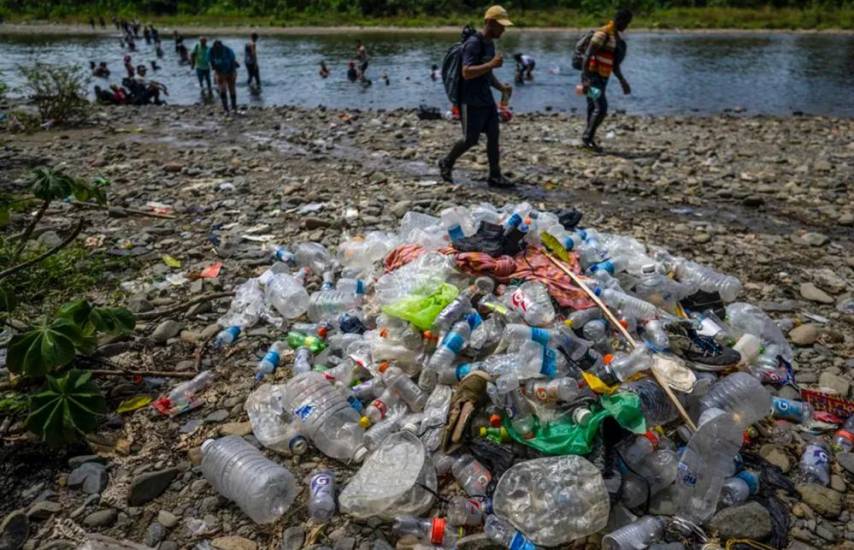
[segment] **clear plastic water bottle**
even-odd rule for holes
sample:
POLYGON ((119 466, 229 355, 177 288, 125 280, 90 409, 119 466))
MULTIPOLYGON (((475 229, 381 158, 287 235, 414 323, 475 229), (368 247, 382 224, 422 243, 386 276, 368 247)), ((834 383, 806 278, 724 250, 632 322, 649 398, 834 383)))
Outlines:
POLYGON ((267 375, 272 374, 279 365, 281 358, 281 353, 288 348, 287 344, 285 342, 277 341, 270 346, 265 354, 256 367, 255 376, 256 380, 261 380, 267 375))
POLYGON ((649 431, 644 434, 630 438, 620 446, 620 455, 624 462, 631 468, 636 469, 655 451, 658 445, 658 438, 653 432, 649 431))
POLYGON ((401 429, 401 424, 406 414, 406 407, 402 406, 396 406, 387 414, 385 418, 374 424, 365 432, 364 442, 366 447, 369 451, 373 451, 379 447, 385 438, 401 429))
POLYGON ((719 409, 709 409, 704 412, 705 419, 691 437, 680 459, 675 487, 677 508, 681 516, 693 521, 704 522, 715 512, 724 480, 732 472, 734 458, 739 451, 742 441, 742 425, 732 414, 719 409))
POLYGON ((477 498, 470 498, 458 495, 452 497, 447 505, 447 509, 446 518, 449 524, 455 526, 477 526, 483 524, 485 514, 491 512, 491 507, 489 503, 489 499, 477 498))
POLYGON ((610 341, 610 329, 606 320, 600 319, 595 319, 586 323, 583 327, 582 332, 584 339, 592 343, 592 346, 601 353, 606 354, 611 353, 612 347, 610 341))
POLYGON ((833 442, 834 449, 841 453, 850 452, 854 449, 854 416, 849 417, 841 428, 835 432, 833 442))
POLYGON ((451 468, 451 470, 457 482, 470 497, 483 497, 487 496, 487 488, 492 480, 492 476, 491 472, 471 455, 464 455, 456 459, 451 468))
POLYGON ((536 550, 538 547, 508 522, 495 515, 491 514, 486 517, 484 531, 488 538, 496 543, 501 545, 505 548, 515 550, 536 550))
POLYGON ((241 333, 241 328, 238 326, 230 326, 220 331, 213 340, 213 344, 214 349, 219 349, 230 346, 231 344, 235 342, 241 333))
POLYGON ((357 398, 363 401, 371 401, 381 395, 385 388, 384 382, 381 377, 374 377, 360 383, 351 388, 357 398))
POLYGON ((569 403, 573 401, 579 396, 580 392, 578 382, 574 379, 570 377, 564 377, 551 380, 528 380, 525 386, 525 393, 543 403, 552 404, 559 402, 569 403))
POLYGON ((439 334, 450 329, 453 324, 459 320, 472 309, 472 299, 477 292, 477 287, 471 285, 462 291, 454 300, 444 307, 434 320, 431 329, 434 333, 439 334))
POLYGON ((340 278, 337 282, 335 286, 337 290, 342 292, 361 296, 365 294, 367 290, 367 282, 361 279, 351 278, 340 278))
POLYGON ((271 305, 286 319, 294 319, 300 317, 309 309, 309 296, 304 287, 305 271, 301 270, 294 275, 283 273, 272 274, 266 284, 265 291, 265 301, 271 305))
POLYGON ((427 367, 431 370, 437 372, 452 365, 460 351, 466 346, 471 333, 471 329, 468 321, 461 321, 454 324, 450 332, 447 333, 436 350, 431 357, 427 367))
POLYGON ((707 292, 718 292, 724 302, 733 302, 737 297, 742 287, 741 283, 737 278, 727 275, 722 274, 710 268, 688 260, 681 260, 676 263, 675 268, 675 275, 680 282, 692 284, 700 290, 707 292))
POLYGON ((535 281, 528 281, 509 293, 508 299, 509 306, 520 313, 528 325, 543 327, 553 322, 555 315, 555 311, 548 291, 542 283, 535 281))
POLYGON ((324 246, 315 242, 310 242, 306 243, 301 243, 295 247, 294 252, 297 264, 301 267, 308 268, 315 273, 323 273, 332 269, 335 264, 335 260, 324 246))
POLYGON ((441 224, 447 232, 451 241, 455 242, 465 237, 475 234, 477 229, 471 214, 467 208, 459 206, 444 209, 440 214, 441 224))
POLYGON ((360 415, 351 405, 346 396, 339 388, 331 384, 322 374, 312 371, 297 375, 286 383, 283 401, 285 409, 291 413, 300 432, 313 443, 315 447, 329 457, 341 460, 362 460, 367 451, 363 444, 364 430, 359 424, 360 415))
POLYGON ((364 410, 364 415, 360 420, 361 426, 366 427, 378 423, 386 417, 392 409, 394 405, 400 401, 399 395, 387 387, 380 396, 370 403, 364 410))
POLYGON ((202 462, 201 467, 203 475, 220 494, 234 502, 255 522, 260 524, 273 522, 284 514, 292 504, 297 492, 297 487, 294 477, 287 469, 269 460, 254 447, 242 438, 235 436, 228 436, 214 440, 207 440, 202 446, 202 462))
POLYGON ((593 307, 588 309, 573 311, 567 318, 565 324, 570 328, 574 330, 581 330, 586 323, 596 319, 602 319, 603 315, 601 311, 598 307, 593 307))
POLYGON ((620 528, 606 535, 602 540, 602 548, 606 550, 641 550, 650 546, 652 543, 661 538, 664 532, 665 524, 664 520, 655 516, 644 516, 631 523, 620 528))
POLYGON ((624 316, 633 318, 643 321, 651 320, 657 318, 657 309, 655 305, 617 290, 611 289, 597 289, 596 292, 610 307, 619 310, 624 316))
POLYGON ((509 392, 506 396, 506 400, 505 413, 510 420, 511 425, 524 439, 532 439, 535 435, 535 418, 533 410, 520 389, 509 392))
POLYGON ((747 482, 743 479, 736 476, 725 479, 722 487, 720 500, 721 504, 727 507, 735 506, 743 503, 747 501, 751 494, 750 488, 747 482))
POLYGON ((283 386, 263 384, 250 393, 244 404, 244 408, 248 415, 252 428, 253 434, 264 447, 286 455, 302 455, 308 450, 308 444, 306 440, 298 431, 294 425, 292 417, 283 408, 283 386))
POLYGON ((652 367, 653 359, 649 349, 644 346, 638 346, 628 354, 619 353, 614 355, 608 366, 620 381, 624 381, 636 374, 640 372, 648 370, 652 367))
POLYGON ((800 476, 802 481, 808 483, 816 483, 825 486, 829 486, 830 477, 829 451, 825 442, 819 439, 817 439, 807 445, 800 461, 800 476))
POLYGON ((669 337, 664 327, 664 323, 659 320, 651 320, 644 323, 642 335, 646 344, 654 351, 664 351, 670 348, 669 337))
POLYGON ((735 420, 744 428, 767 416, 771 408, 771 396, 758 379, 744 372, 736 372, 721 379, 711 387, 707 394, 700 399, 701 409, 718 408, 733 413, 735 420))
POLYGON ((812 417, 813 411, 811 406, 806 401, 795 401, 775 396, 772 399, 772 404, 771 413, 775 418, 789 420, 800 423, 809 421, 812 417))
POLYGON ((312 369, 312 351, 306 347, 301 347, 296 350, 292 370, 294 374, 299 374, 313 370, 312 369))
POLYGON ((294 254, 288 250, 285 246, 275 246, 272 252, 272 256, 274 260, 287 264, 290 266, 294 266, 296 262, 296 258, 294 254))
POLYGON ((204 403, 201 399, 201 393, 212 384, 215 377, 214 372, 209 369, 200 373, 192 379, 181 383, 176 386, 167 394, 159 398, 151 404, 162 414, 170 416, 175 416, 199 407, 204 403))
POLYGON ((449 549, 455 548, 459 537, 459 533, 446 523, 446 519, 437 517, 433 518, 418 518, 410 516, 400 516, 395 518, 392 530, 397 536, 412 536, 421 541, 429 543, 434 547, 449 549))
POLYGON ((412 411, 419 412, 423 410, 429 396, 398 367, 394 366, 390 366, 382 372, 382 375, 385 386, 395 393, 410 407, 412 411))
POLYGON ((309 480, 309 497, 308 508, 310 517, 316 521, 323 523, 330 521, 336 512, 335 485, 335 476, 333 471, 329 470, 321 470, 312 474, 309 480))
POLYGON ((362 301, 362 295, 348 292, 344 290, 330 289, 332 290, 322 290, 314 293, 309 297, 308 313, 309 319, 315 322, 325 319, 334 319, 345 312, 358 307, 362 301))
POLYGON ((656 381, 652 379, 647 378, 621 385, 621 391, 626 391, 634 393, 638 396, 640 400, 641 410, 649 425, 654 426, 658 426, 667 424, 677 418, 679 414, 677 410, 668 397, 666 393, 656 381))

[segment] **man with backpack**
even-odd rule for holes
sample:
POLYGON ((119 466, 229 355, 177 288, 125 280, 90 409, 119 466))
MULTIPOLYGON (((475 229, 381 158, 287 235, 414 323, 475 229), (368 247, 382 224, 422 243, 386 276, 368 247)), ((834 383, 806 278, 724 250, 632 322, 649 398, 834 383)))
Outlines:
POLYGON ((625 9, 617 12, 615 18, 606 25, 589 35, 588 45, 582 44, 586 37, 579 41, 579 49, 584 48, 584 54, 580 64, 582 85, 587 98, 587 120, 582 142, 585 147, 597 152, 603 151, 595 140, 595 133, 607 114, 608 103, 606 97, 606 89, 610 75, 613 73, 619 80, 623 93, 627 95, 631 93, 631 88, 621 72, 621 65, 626 53, 626 44, 620 34, 627 28, 634 16, 630 10, 625 9))
POLYGON ((464 34, 464 42, 450 49, 443 65, 443 79, 449 98, 453 104, 460 106, 463 139, 456 142, 449 154, 438 162, 442 180, 453 184, 452 171, 457 159, 478 143, 480 134, 485 133, 487 137, 487 153, 489 164, 488 185, 495 187, 508 187, 514 185, 501 174, 499 163, 499 117, 491 87, 508 94, 512 87, 501 82, 493 75, 493 69, 501 67, 503 63, 502 55, 496 53, 493 41, 501 37, 506 27, 513 25, 506 11, 502 6, 495 5, 486 10, 482 32, 464 34))

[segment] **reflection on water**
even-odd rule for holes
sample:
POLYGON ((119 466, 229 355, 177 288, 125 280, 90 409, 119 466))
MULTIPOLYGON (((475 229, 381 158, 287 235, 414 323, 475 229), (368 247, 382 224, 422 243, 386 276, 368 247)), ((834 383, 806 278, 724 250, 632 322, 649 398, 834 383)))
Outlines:
MULTIPOLYGON (((623 71, 632 84, 633 96, 622 96, 617 86, 611 87, 609 97, 612 109, 625 109, 628 113, 669 114, 715 113, 739 107, 750 113, 787 115, 796 112, 854 117, 854 36, 841 34, 673 33, 628 33, 629 50, 623 71)), ((431 64, 440 64, 445 52, 457 38, 451 34, 425 33, 409 34, 368 32, 305 36, 262 37, 259 46, 263 94, 253 98, 245 86, 246 72, 240 68, 238 100, 252 104, 287 104, 357 108, 415 107, 420 104, 446 107, 442 83, 429 80, 431 64), (356 37, 366 41, 371 58, 368 74, 374 84, 366 88, 346 81, 346 62, 353 54, 356 37), (333 74, 325 80, 318 76, 318 63, 325 59, 333 74), (379 76, 387 73, 391 84, 385 85, 379 76)), ((496 74, 505 81, 513 80, 512 53, 523 52, 536 58, 535 81, 515 89, 512 104, 516 111, 581 109, 585 102, 572 91, 579 75, 569 64, 577 32, 509 32, 497 45, 508 61, 496 74)), ((0 37, 0 69, 13 87, 21 83, 15 67, 38 60, 56 63, 106 61, 113 72, 111 82, 120 82, 123 52, 116 37, 0 37)), ((153 77, 168 85, 170 103, 191 104, 201 102, 196 79, 188 66, 179 66, 171 40, 166 38, 161 70, 153 77)), ((139 41, 139 51, 132 54, 135 65, 155 59, 153 48, 139 41)), ((244 37, 227 37, 223 39, 242 59, 244 37)), ((195 39, 187 38, 191 50, 195 39)))

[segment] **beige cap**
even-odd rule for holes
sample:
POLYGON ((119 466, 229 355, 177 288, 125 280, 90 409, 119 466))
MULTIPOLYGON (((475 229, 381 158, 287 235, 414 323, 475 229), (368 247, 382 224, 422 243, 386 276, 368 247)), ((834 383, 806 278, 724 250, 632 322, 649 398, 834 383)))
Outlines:
POLYGON ((491 19, 496 21, 503 26, 511 26, 514 24, 509 20, 509 16, 506 10, 502 6, 498 5, 494 5, 488 8, 484 16, 484 20, 489 20, 491 19))

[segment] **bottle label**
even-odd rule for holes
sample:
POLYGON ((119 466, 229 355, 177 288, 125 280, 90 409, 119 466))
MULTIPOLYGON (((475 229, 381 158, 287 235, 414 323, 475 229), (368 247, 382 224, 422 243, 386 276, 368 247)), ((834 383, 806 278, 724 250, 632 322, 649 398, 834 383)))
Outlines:
POLYGON ((772 401, 772 413, 776 418, 796 420, 799 421, 803 419, 804 411, 803 403, 778 397, 774 397, 772 401))
POLYGON ((459 240, 464 238, 464 234, 462 229, 459 224, 455 224, 448 229, 448 234, 452 242, 455 242, 459 240))
POLYGON ((803 462, 810 466, 815 466, 823 468, 829 468, 829 458, 825 449, 818 445, 811 445, 813 444, 807 446, 803 456, 803 462))
POLYGON ((552 348, 548 347, 544 347, 542 357, 542 365, 540 373, 549 378, 553 378, 556 373, 556 364, 557 360, 556 355, 556 351, 552 348))
POLYGON ((371 404, 375 409, 379 411, 381 418, 385 418, 388 411, 387 405, 381 400, 377 399, 372 402, 371 404))
POLYGON ((293 411, 293 415, 298 418, 302 421, 305 421, 314 411, 316 407, 311 404, 306 404, 299 407, 293 411))
POLYGON ((523 534, 516 530, 509 546, 509 550, 537 550, 534 544, 526 538, 523 534))
POLYGON ((681 462, 680 462, 678 466, 678 475, 679 479, 683 485, 690 487, 695 486, 698 480, 698 477, 696 473, 691 471, 687 465, 681 462))
POLYGON ((450 332, 445 338, 442 345, 450 350, 456 354, 457 354, 461 351, 465 344, 465 340, 462 335, 455 332, 450 332))
POLYGON ((235 340, 241 333, 241 328, 238 326, 232 326, 228 328, 225 331, 232 335, 235 340))
POLYGON ((533 389, 533 395, 540 401, 546 403, 550 403, 557 400, 557 393, 556 389, 552 384, 540 382, 535 382, 533 389))
POLYGON ((550 339, 550 335, 548 330, 540 328, 535 327, 531 329, 531 340, 540 344, 543 346, 547 346, 550 339))
POLYGON ((511 295, 511 304, 514 308, 519 310, 523 312, 527 312, 529 305, 529 301, 525 295, 521 288, 514 291, 511 295))
POLYGON ((347 400, 351 407, 358 412, 361 413, 364 407, 360 400, 352 395, 347 397, 347 400))
POLYGON ((324 494, 330 491, 333 481, 332 476, 327 473, 319 473, 311 477, 310 484, 310 492, 315 496, 324 494))
POLYGON ((744 481, 747 485, 749 489, 750 494, 752 495, 757 493, 759 484, 759 479, 757 475, 752 472, 748 470, 743 470, 736 474, 736 476, 744 481))
POLYGON ((264 356, 263 360, 274 366, 278 366, 280 361, 280 356, 278 352, 272 351, 268 351, 264 356))

